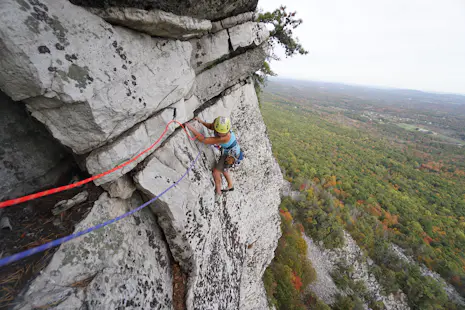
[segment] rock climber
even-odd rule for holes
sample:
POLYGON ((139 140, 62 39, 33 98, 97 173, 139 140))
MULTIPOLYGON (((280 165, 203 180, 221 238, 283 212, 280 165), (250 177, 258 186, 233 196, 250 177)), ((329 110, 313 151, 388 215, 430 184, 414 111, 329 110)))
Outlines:
POLYGON ((213 145, 219 145, 222 151, 221 156, 217 163, 215 165, 212 172, 215 184, 216 201, 218 201, 223 193, 235 190, 234 189, 232 178, 230 173, 228 170, 243 158, 243 154, 234 133, 231 129, 231 122, 229 118, 221 116, 215 118, 214 123, 208 123, 196 117, 193 119, 207 128, 214 131, 214 137, 206 137, 201 134, 190 124, 186 124, 188 128, 192 131, 197 139, 204 144, 213 145), (228 185, 227 189, 221 189, 222 180, 221 179, 221 174, 223 174, 227 181, 228 185))

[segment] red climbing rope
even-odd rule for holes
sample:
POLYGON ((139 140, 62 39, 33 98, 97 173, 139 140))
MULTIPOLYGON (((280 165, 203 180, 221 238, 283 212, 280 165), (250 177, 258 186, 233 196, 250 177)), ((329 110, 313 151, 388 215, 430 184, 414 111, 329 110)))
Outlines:
POLYGON ((168 130, 170 124, 174 122, 178 124, 183 128, 190 140, 194 141, 197 137, 191 137, 185 127, 179 121, 173 120, 166 125, 165 129, 161 135, 151 146, 140 153, 131 159, 109 170, 88 178, 75 183, 55 188, 50 189, 25 196, 13 199, 0 202, 0 209, 3 208, 21 203, 39 198, 74 188, 78 187, 107 175, 128 165, 136 160, 145 153, 151 150, 155 145, 159 143, 168 130))

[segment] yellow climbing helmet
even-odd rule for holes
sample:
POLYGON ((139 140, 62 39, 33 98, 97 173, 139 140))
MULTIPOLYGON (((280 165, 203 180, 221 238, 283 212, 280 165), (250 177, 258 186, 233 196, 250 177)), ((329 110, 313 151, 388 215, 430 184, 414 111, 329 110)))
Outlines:
POLYGON ((230 119, 226 117, 220 116, 221 117, 217 117, 214 121, 214 130, 218 132, 219 133, 227 133, 230 131, 231 127, 231 123, 230 119))

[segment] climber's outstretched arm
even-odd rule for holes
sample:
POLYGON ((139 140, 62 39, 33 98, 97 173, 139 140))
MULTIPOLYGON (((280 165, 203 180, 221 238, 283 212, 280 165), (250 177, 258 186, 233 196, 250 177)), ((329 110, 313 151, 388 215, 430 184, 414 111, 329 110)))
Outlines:
POLYGON ((225 143, 229 141, 229 137, 228 136, 218 137, 206 137, 200 133, 191 125, 187 123, 186 122, 186 126, 189 130, 193 131, 192 132, 199 141, 205 144, 211 144, 209 145, 217 144, 221 144, 225 143))
POLYGON ((214 128, 213 125, 213 123, 208 123, 204 121, 197 117, 196 117, 193 119, 200 123, 207 128, 211 130, 215 129, 214 128))

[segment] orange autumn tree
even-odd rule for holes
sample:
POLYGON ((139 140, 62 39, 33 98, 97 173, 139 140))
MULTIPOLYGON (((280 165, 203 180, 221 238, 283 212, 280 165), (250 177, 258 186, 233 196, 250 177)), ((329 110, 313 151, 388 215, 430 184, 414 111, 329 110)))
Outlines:
POLYGON ((291 281, 295 289, 300 292, 301 288, 303 284, 301 278, 297 275, 296 275, 295 271, 292 272, 291 281))
POLYGON ((303 293, 308 286, 316 277, 316 273, 307 257, 307 245, 303 237, 304 227, 294 219, 293 214, 295 206, 290 206, 289 203, 296 203, 289 199, 284 198, 280 210, 282 235, 279 241, 275 252, 275 256, 272 262, 265 272, 263 279, 269 300, 278 309, 304 309, 302 303, 303 293))

